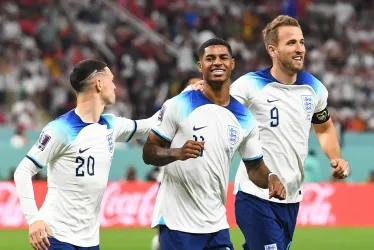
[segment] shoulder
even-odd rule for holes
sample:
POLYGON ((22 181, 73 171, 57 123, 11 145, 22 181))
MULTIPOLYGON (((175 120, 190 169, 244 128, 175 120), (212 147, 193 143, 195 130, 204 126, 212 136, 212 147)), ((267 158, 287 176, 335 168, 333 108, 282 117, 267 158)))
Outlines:
POLYGON ((277 81, 271 76, 270 71, 270 67, 265 69, 254 72, 250 72, 240 77, 235 81, 233 82, 232 87, 233 88, 238 85, 240 85, 240 87, 248 87, 255 88, 260 90, 262 89, 268 84, 277 81))
POLYGON ((107 125, 107 129, 114 128, 116 121, 119 117, 118 117, 113 114, 103 114, 100 116, 100 120, 99 123, 102 124, 100 123, 107 125))
POLYGON ((242 104, 233 97, 231 97, 231 101, 229 106, 226 108, 233 113, 236 118, 241 126, 244 131, 249 132, 257 125, 256 120, 253 114, 242 104))
POLYGON ((66 118, 65 114, 48 123, 43 129, 43 133, 47 134, 52 137, 53 137, 62 142, 66 142, 66 143, 70 140, 72 133, 73 135, 73 130, 68 121, 66 118))
POLYGON ((201 91, 197 90, 190 90, 192 91, 187 91, 180 94, 169 100, 168 101, 168 106, 173 105, 177 106, 181 110, 185 111, 188 113, 190 113, 197 108, 204 105, 208 104, 212 104, 205 96, 201 91))
POLYGON ((297 85, 307 85, 311 87, 317 94, 327 91, 326 87, 322 84, 322 82, 313 75, 311 73, 304 71, 302 71, 297 74, 296 86, 297 85))
POLYGON ((45 128, 59 134, 59 135, 64 137, 64 141, 69 142, 70 142, 74 141, 77 136, 83 128, 90 125, 90 123, 84 123, 80 118, 75 112, 75 110, 72 110, 62 115, 48 124, 45 128))

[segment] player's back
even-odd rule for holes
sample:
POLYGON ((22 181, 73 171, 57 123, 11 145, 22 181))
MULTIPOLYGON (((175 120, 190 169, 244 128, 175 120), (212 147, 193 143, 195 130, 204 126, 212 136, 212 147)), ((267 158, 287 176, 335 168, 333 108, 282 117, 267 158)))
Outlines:
MULTIPOLYGON (((80 246, 93 246, 99 244, 100 208, 102 198, 106 187, 114 149, 113 129, 110 116, 102 115, 98 123, 84 123, 76 114, 73 110, 49 123, 43 131, 38 144, 45 147, 49 140, 54 137, 58 138, 58 142, 52 147, 48 147, 55 156, 49 161, 48 168, 48 192, 43 205, 40 211, 40 215, 50 226, 57 240, 80 246)), ((38 153, 38 150, 31 150, 28 156, 29 158, 38 153)))
MULTIPOLYGON (((303 181, 303 167, 308 151, 308 141, 312 118, 314 113, 322 111, 326 107, 327 101, 327 91, 320 81, 307 72, 302 72, 298 73, 296 82, 292 85, 287 85, 279 83, 270 73, 270 68, 263 70, 249 73, 243 76, 233 83, 230 93, 242 103, 247 106, 256 118, 260 131, 261 142, 263 148, 264 160, 270 170, 278 174, 287 191, 287 198, 285 201, 273 200, 279 202, 299 202, 302 198, 301 186, 303 181)), ((244 165, 241 163, 236 176, 236 191, 239 190, 258 196, 264 199, 268 199, 268 192, 255 186, 248 178, 244 165)))
POLYGON ((243 140, 256 124, 253 117, 247 109, 232 97, 229 105, 225 107, 216 105, 207 99, 204 94, 199 91, 188 91, 168 101, 163 108, 167 110, 169 116, 175 117, 175 123, 163 119, 162 114, 159 121, 160 125, 153 130, 158 135, 171 142, 171 148, 181 148, 187 140, 205 141, 205 149, 201 152, 201 157, 184 161, 177 161, 165 166, 164 175, 156 203, 152 226, 159 224, 166 224, 169 229, 193 233, 208 233, 215 232, 228 227, 225 207, 230 163, 234 154, 243 140))

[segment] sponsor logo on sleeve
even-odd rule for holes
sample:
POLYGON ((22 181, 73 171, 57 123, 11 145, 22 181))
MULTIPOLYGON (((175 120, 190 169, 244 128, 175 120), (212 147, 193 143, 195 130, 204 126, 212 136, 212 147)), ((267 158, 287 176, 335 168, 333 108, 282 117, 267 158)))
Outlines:
POLYGON ((42 151, 43 151, 49 142, 51 138, 52 137, 47 134, 43 132, 42 132, 36 144, 36 148, 37 147, 42 151))
POLYGON ((163 105, 159 113, 158 117, 158 121, 162 122, 163 120, 164 115, 165 113, 166 107, 167 106, 163 105))

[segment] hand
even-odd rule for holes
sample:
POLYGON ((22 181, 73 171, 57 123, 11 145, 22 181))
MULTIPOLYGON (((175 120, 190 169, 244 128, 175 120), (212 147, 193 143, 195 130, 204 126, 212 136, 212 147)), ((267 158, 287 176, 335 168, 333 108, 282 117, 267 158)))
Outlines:
POLYGON ((30 225, 29 230, 29 240, 32 246, 35 250, 47 250, 50 245, 49 241, 47 237, 48 236, 54 237, 50 230, 49 226, 44 221, 40 220, 39 220, 30 225))
POLYGON ((281 182, 278 176, 274 174, 273 174, 269 176, 269 182, 268 186, 269 190, 269 199, 273 198, 273 197, 278 199, 281 200, 285 200, 286 198, 286 190, 282 183, 281 182))
POLYGON ((186 160, 190 158, 196 158, 200 156, 201 154, 201 152, 204 148, 205 141, 198 141, 188 140, 183 146, 180 150, 178 157, 178 160, 182 160, 182 161, 186 160))
POLYGON ((336 158, 338 159, 332 159, 330 162, 331 165, 334 170, 332 174, 332 176, 336 177, 340 179, 344 179, 344 178, 348 177, 348 176, 350 172, 350 168, 348 162, 340 158, 336 158))
POLYGON ((203 91, 204 87, 204 80, 200 80, 191 85, 192 90, 198 90, 203 91))

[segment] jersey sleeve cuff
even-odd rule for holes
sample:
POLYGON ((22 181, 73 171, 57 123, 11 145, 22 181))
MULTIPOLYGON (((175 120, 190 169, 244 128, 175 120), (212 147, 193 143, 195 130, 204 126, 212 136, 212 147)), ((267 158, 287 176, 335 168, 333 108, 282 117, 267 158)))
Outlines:
POLYGON ((132 132, 126 141, 127 142, 129 142, 131 140, 135 133, 137 129, 137 122, 134 120, 133 119, 134 124, 134 128, 132 132))
POLYGON ((35 164, 38 168, 43 169, 44 166, 42 164, 32 157, 28 155, 26 155, 26 159, 27 158, 35 164))
POLYGON ((162 134, 162 133, 155 129, 151 129, 152 133, 153 132, 160 137, 165 140, 169 142, 170 144, 172 141, 172 140, 162 134))
POLYGON ((36 215, 32 217, 32 218, 28 220, 28 225, 31 226, 34 222, 42 220, 42 219, 39 215, 39 214, 36 215))
POLYGON ((243 158, 242 161, 244 162, 248 162, 256 160, 263 158, 263 155, 259 155, 259 156, 248 158, 243 158))

